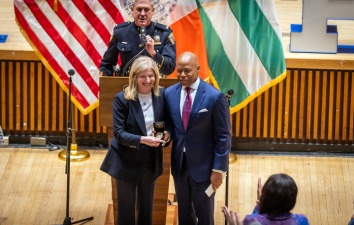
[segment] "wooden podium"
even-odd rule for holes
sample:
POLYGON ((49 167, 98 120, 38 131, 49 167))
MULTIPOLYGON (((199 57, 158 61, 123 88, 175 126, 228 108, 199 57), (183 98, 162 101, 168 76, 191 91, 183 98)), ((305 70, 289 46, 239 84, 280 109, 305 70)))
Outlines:
MULTIPOLYGON (((129 83, 128 77, 100 77, 99 109, 100 113, 100 126, 107 126, 108 137, 109 141, 113 138, 113 131, 112 106, 115 94, 120 92, 124 89, 122 88, 129 83)), ((164 172, 156 181, 155 194, 154 198, 153 213, 153 225, 166 225, 166 220, 167 204, 170 172, 171 146, 163 148, 163 154, 164 172)), ((114 213, 114 221, 117 225, 117 197, 115 185, 115 179, 112 178, 112 194, 114 213)), ((164 78, 160 80, 159 86, 166 88, 178 82, 178 79, 168 79, 164 78)))

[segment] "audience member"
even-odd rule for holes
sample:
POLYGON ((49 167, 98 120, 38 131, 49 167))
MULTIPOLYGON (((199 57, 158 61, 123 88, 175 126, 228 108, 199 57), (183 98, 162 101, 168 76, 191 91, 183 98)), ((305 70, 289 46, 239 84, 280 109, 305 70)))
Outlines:
POLYGON ((289 176, 285 174, 275 174, 270 176, 262 188, 260 177, 258 181, 257 194, 257 204, 251 215, 247 215, 243 221, 236 212, 231 211, 225 206, 222 207, 222 211, 226 219, 230 225, 253 225, 257 224, 266 225, 309 225, 308 219, 303 214, 294 214, 290 212, 295 207, 298 190, 297 186, 293 179, 289 176))

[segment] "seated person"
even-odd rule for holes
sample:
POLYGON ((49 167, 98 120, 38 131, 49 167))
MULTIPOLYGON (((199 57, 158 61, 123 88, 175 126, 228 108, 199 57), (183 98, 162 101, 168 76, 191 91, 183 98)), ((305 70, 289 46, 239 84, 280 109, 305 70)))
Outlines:
POLYGON ((261 184, 261 179, 258 180, 257 197, 257 204, 252 214, 251 215, 247 215, 242 222, 241 219, 236 212, 232 212, 225 206, 222 207, 222 211, 226 219, 230 225, 246 225, 257 224, 266 225, 270 224, 279 225, 309 225, 308 219, 303 214, 292 214, 290 211, 295 207, 298 190, 297 186, 293 179, 289 176, 285 174, 274 174, 268 178, 263 188, 261 184))

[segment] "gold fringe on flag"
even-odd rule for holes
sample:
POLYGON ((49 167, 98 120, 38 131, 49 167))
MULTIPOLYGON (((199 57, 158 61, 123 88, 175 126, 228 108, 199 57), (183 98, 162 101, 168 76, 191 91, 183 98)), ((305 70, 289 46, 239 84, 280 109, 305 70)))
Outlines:
POLYGON ((54 0, 54 10, 55 12, 58 11, 58 4, 57 0, 54 0))

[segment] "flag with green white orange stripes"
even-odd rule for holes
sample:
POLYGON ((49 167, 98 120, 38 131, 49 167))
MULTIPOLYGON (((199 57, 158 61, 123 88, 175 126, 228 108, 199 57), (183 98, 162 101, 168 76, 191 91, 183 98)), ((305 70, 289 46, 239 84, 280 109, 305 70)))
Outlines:
POLYGON ((270 0, 233 0, 223 1, 197 0, 197 5, 203 26, 208 61, 208 65, 210 70, 210 77, 215 85, 225 94, 230 88, 234 89, 235 93, 231 100, 231 111, 235 112, 244 106, 253 99, 269 88, 285 78, 286 74, 286 68, 281 39, 281 32, 275 9, 274 1, 270 0))
POLYGON ((193 1, 189 0, 175 0, 177 4, 170 12, 167 23, 173 29, 177 45, 177 56, 185 51, 191 51, 197 54, 201 68, 200 76, 203 78, 208 77, 212 80, 213 85, 225 93, 230 89, 234 89, 235 93, 231 100, 231 113, 236 112, 252 100, 269 88, 284 79, 286 75, 286 69, 281 38, 281 30, 278 21, 275 6, 273 0, 197 0, 193 1))
MULTIPOLYGON (((155 13, 152 20, 168 25, 173 29, 173 33, 176 43, 177 56, 186 51, 191 51, 197 55, 201 69, 199 76, 204 79, 208 77, 216 87, 226 94, 229 89, 234 89, 235 93, 231 100, 231 113, 235 112, 269 88, 284 79, 286 75, 286 69, 281 39, 281 32, 273 0, 154 0, 155 13)), ((129 0, 120 0, 125 9, 123 16, 126 22, 133 19, 129 10, 129 0)), ((168 77, 177 77, 175 73, 168 77)))

